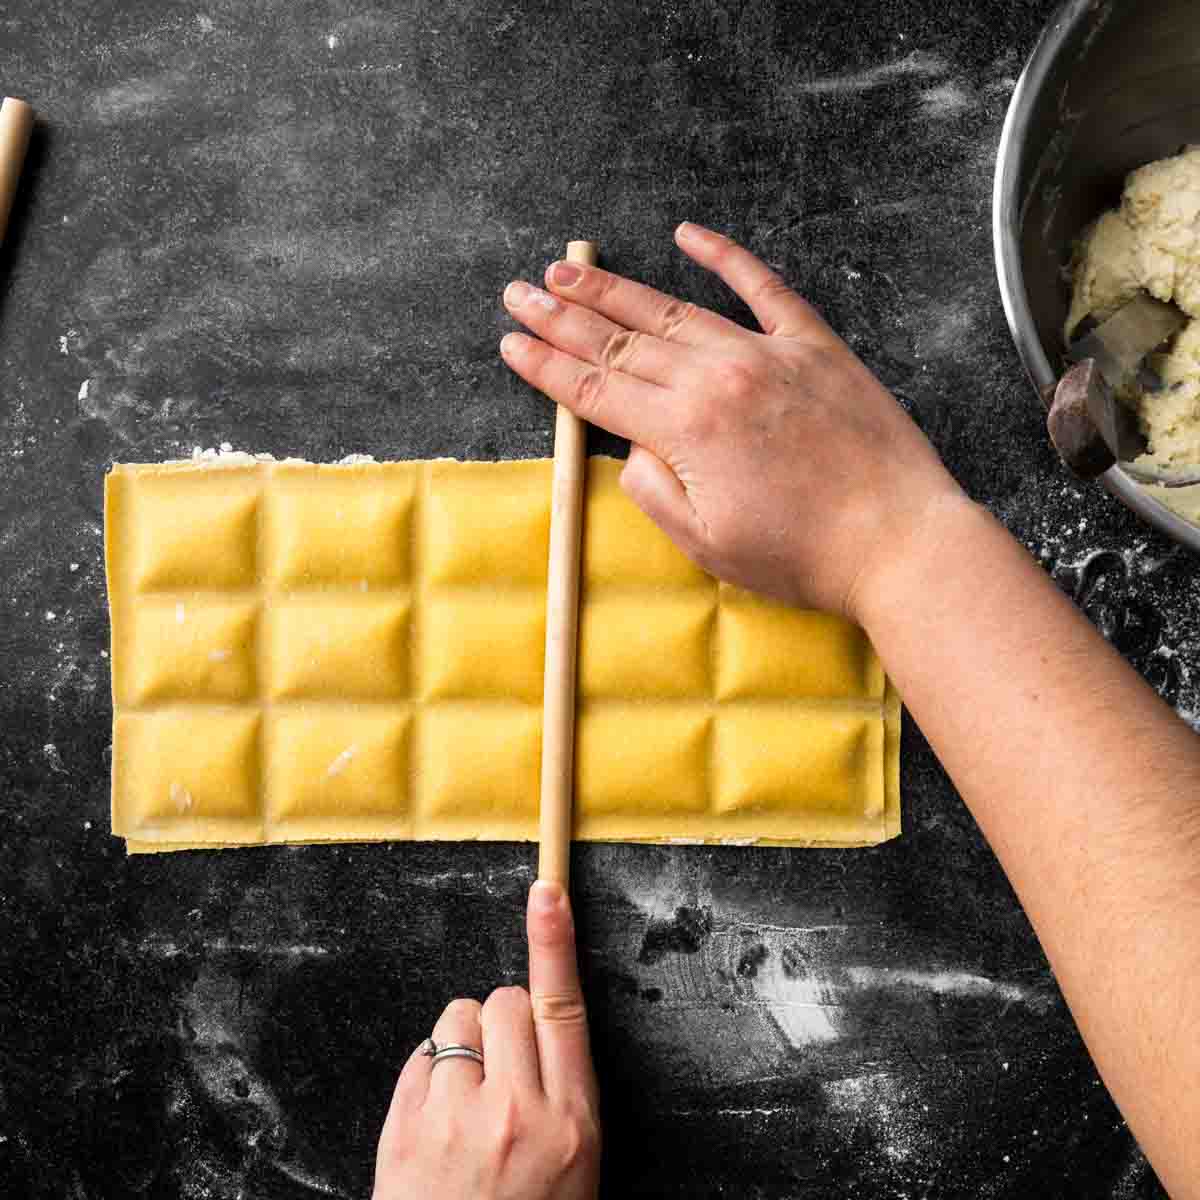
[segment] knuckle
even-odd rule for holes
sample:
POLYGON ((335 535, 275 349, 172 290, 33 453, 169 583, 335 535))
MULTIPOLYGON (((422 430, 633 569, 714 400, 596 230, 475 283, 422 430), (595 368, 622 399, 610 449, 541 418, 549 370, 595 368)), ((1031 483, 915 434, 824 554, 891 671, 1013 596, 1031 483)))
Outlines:
POLYGON ((571 385, 570 393, 571 407, 583 417, 588 418, 599 410, 604 392, 607 385, 608 367, 599 367, 582 371, 575 378, 571 385))
POLYGON ((723 360, 712 367, 714 380, 722 396, 733 401, 745 401, 751 399, 760 390, 760 382, 757 369, 746 362, 735 360, 723 360))
POLYGON ((601 351, 600 358, 601 363, 611 369, 621 369, 629 364, 636 356, 642 336, 638 331, 619 329, 608 337, 601 351))
POLYGON ((566 1025, 583 1025, 586 1021, 586 1011, 582 995, 577 990, 558 992, 534 992, 530 998, 532 1011, 535 1021, 543 1024, 566 1025))
POLYGON ((561 1119, 559 1149, 561 1165, 565 1173, 592 1167, 598 1162, 601 1144, 599 1123, 589 1114, 571 1113, 561 1119))
POLYGON ((662 339, 672 341, 677 338, 681 329, 695 318, 698 310, 694 303, 668 298, 662 307, 659 318, 662 339))
POLYGON ((791 289, 783 279, 772 271, 768 271, 751 290, 751 299, 756 302, 760 300, 767 300, 781 296, 793 294, 791 289))
POLYGON ((514 1095, 506 1095, 499 1102, 493 1113, 489 1132, 491 1140, 491 1153, 497 1167, 501 1168, 511 1160, 523 1136, 525 1124, 520 1104, 514 1095))

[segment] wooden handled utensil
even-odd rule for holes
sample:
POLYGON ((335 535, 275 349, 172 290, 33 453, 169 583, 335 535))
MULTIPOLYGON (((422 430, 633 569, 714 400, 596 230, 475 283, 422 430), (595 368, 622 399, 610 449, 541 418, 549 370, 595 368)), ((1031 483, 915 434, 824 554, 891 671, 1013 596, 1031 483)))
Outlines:
POLYGON ((1174 488, 1200 485, 1200 468, 1170 469, 1139 461, 1149 448, 1134 413, 1117 396, 1135 378, 1152 391, 1163 385, 1145 363, 1150 354, 1180 332, 1188 320, 1179 308, 1140 292, 1091 332, 1071 345, 1069 355, 1075 364, 1061 378, 1053 394, 1047 421, 1050 438, 1061 458, 1078 478, 1091 481, 1119 463, 1122 471, 1138 482, 1174 488))
POLYGON ((33 110, 25 102, 10 97, 4 99, 0 107, 0 244, 4 238, 33 126, 33 110))
MULTIPOLYGON (((547 595, 538 878, 567 886, 573 818, 575 696, 582 517, 586 464, 586 430, 584 422, 560 405, 556 416, 547 595)), ((598 247, 587 241, 569 242, 566 260, 595 266, 598 247)))

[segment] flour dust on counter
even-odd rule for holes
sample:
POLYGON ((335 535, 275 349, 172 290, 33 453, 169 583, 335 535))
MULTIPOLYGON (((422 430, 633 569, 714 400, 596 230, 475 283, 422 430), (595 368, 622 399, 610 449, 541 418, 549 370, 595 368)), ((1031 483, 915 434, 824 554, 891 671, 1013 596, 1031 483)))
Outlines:
POLYGON ((1105 494, 1091 516, 1079 516, 1075 510, 1085 492, 1083 485, 1062 477, 1046 487, 1044 504, 1031 514, 1019 514, 1004 504, 998 515, 1013 522, 1014 531, 1065 592, 1071 597, 1117 650, 1127 658, 1184 720, 1200 730, 1200 678, 1194 665, 1200 661, 1200 583, 1191 557, 1179 546, 1153 537, 1140 527, 1130 530, 1117 502, 1105 494), (1164 604, 1178 611, 1178 619, 1168 622, 1161 614, 1164 604))
MULTIPOLYGON (((856 1181, 864 1196, 873 1196, 868 1180, 885 1174, 918 1189, 930 1180, 931 1165, 967 1138, 963 1097, 979 1095, 980 1114, 1000 1103, 1011 1105, 1011 1132, 972 1152, 968 1178, 1012 1189, 1035 1185, 1056 1153, 1065 1125, 1042 1123, 1041 1106, 1058 1083, 1056 1057, 1069 1016, 1048 971, 999 970, 984 959, 953 952, 953 910, 975 911, 978 898, 945 893, 922 921, 898 930, 885 896, 848 910, 850 897, 869 884, 876 868, 841 870, 838 855, 822 855, 821 888, 815 893, 783 858, 762 863, 751 886, 727 851, 693 850, 684 861, 633 861, 614 846, 582 893, 591 907, 613 910, 602 936, 588 928, 584 965, 590 993, 605 998, 593 1008, 596 1039, 605 1056, 604 1084, 618 1093, 612 1101, 618 1136, 626 1128, 620 1112, 633 1087, 650 1090, 638 1126, 647 1138, 668 1119, 699 1167, 727 1151, 726 1135, 808 1157, 816 1180, 856 1181), (611 1067, 613 1054, 650 1065, 650 1081, 611 1067), (648 1118, 659 1102, 669 1111, 648 1118)), ((1090 1121, 1106 1117, 1103 1104, 1088 1112, 1090 1121)))

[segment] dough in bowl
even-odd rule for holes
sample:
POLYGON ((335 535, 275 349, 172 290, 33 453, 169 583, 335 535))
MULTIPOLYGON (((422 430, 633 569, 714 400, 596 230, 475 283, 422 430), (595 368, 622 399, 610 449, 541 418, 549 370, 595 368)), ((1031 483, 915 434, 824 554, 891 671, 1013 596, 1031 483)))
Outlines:
MULTIPOLYGON (((1151 364, 1164 383, 1163 390, 1147 392, 1135 385, 1120 398, 1136 410, 1150 449, 1142 462, 1170 468, 1200 465, 1200 145, 1138 169, 1128 175, 1119 208, 1105 213, 1079 239, 1072 262, 1073 298, 1064 334, 1069 343, 1087 316, 1103 320, 1143 289, 1158 299, 1177 304, 1192 320, 1165 351, 1155 356, 1151 364)), ((1200 523, 1200 489, 1146 489, 1186 518, 1200 523)))

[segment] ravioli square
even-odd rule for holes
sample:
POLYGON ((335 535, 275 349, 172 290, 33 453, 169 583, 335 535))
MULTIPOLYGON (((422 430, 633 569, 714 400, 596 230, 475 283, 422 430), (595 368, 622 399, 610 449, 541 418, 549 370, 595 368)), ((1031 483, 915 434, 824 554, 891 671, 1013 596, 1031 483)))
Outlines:
POLYGON ((132 645, 137 652, 122 655, 114 665, 120 699, 136 705, 169 700, 217 701, 235 702, 253 699, 256 689, 255 603, 218 601, 203 592, 143 598, 133 611, 132 645))
POLYGON ((265 741, 266 816, 272 840, 329 836, 384 837, 411 837, 411 819, 408 807, 410 715, 405 712, 326 709, 316 706, 306 710, 276 712, 268 717, 265 741))
POLYGON ((884 806, 884 728, 880 715, 815 708, 803 711, 787 704, 734 706, 722 710, 716 720, 714 761, 716 774, 715 809, 720 814, 756 815, 768 829, 771 814, 781 817, 794 836, 802 836, 803 816, 814 811, 840 812, 858 818, 880 816, 884 806))
POLYGON ((541 713, 537 708, 497 703, 445 703, 424 708, 419 725, 418 775, 421 796, 417 836, 500 839, 536 836, 540 779, 541 713))
POLYGON ((863 631, 842 618, 830 614, 797 610, 722 584, 716 660, 718 664, 717 695, 720 700, 751 698, 856 698, 879 701, 883 698, 886 680, 878 658, 863 631))
POLYGON ((715 587, 714 581, 680 551, 661 529, 635 505, 619 486, 619 475, 625 463, 607 458, 589 459, 583 533, 582 556, 583 577, 588 587, 611 586, 647 588, 715 587))
POLYGON ((538 703, 542 697, 544 680, 545 602, 543 594, 503 591, 490 594, 469 591, 430 595, 425 598, 421 626, 421 667, 425 699, 510 699, 538 703))
POLYGON ((262 841, 262 822, 259 807, 259 714, 204 710, 170 709, 150 714, 119 713, 114 723, 113 776, 113 832, 145 841, 262 841))
POLYGON ((436 584, 479 586, 497 583, 542 588, 546 587, 550 509, 550 470, 545 461, 522 461, 491 463, 461 463, 436 461, 429 464, 424 541, 429 582, 436 584))
POLYGON ((330 474, 330 467, 285 463, 277 467, 269 510, 269 524, 273 556, 273 578, 281 585, 292 588, 326 585, 353 587, 363 591, 406 583, 410 578, 411 531, 417 472, 399 464, 350 464, 330 474))
POLYGON ((657 831, 677 829, 681 815, 705 812, 708 807, 707 781, 712 725, 712 714, 685 704, 594 703, 583 706, 579 715, 575 744, 577 821, 586 835, 602 836, 603 818, 613 815, 635 816, 657 831))
POLYGON ((277 600, 265 619, 269 647, 268 694, 272 700, 347 699, 372 700, 405 698, 410 692, 410 606, 408 601, 391 596, 384 598, 314 594, 299 598, 295 595, 277 600))
POLYGON ((136 585, 140 592, 167 590, 245 588, 255 584, 257 568, 258 477, 252 469, 224 468, 219 471, 179 471, 138 479, 133 493, 134 525, 137 532, 136 585))
POLYGON ((705 701, 712 692, 713 640, 717 597, 715 589, 639 596, 601 593, 583 605, 579 641, 579 694, 586 698, 631 699, 676 699, 690 697, 705 701))

